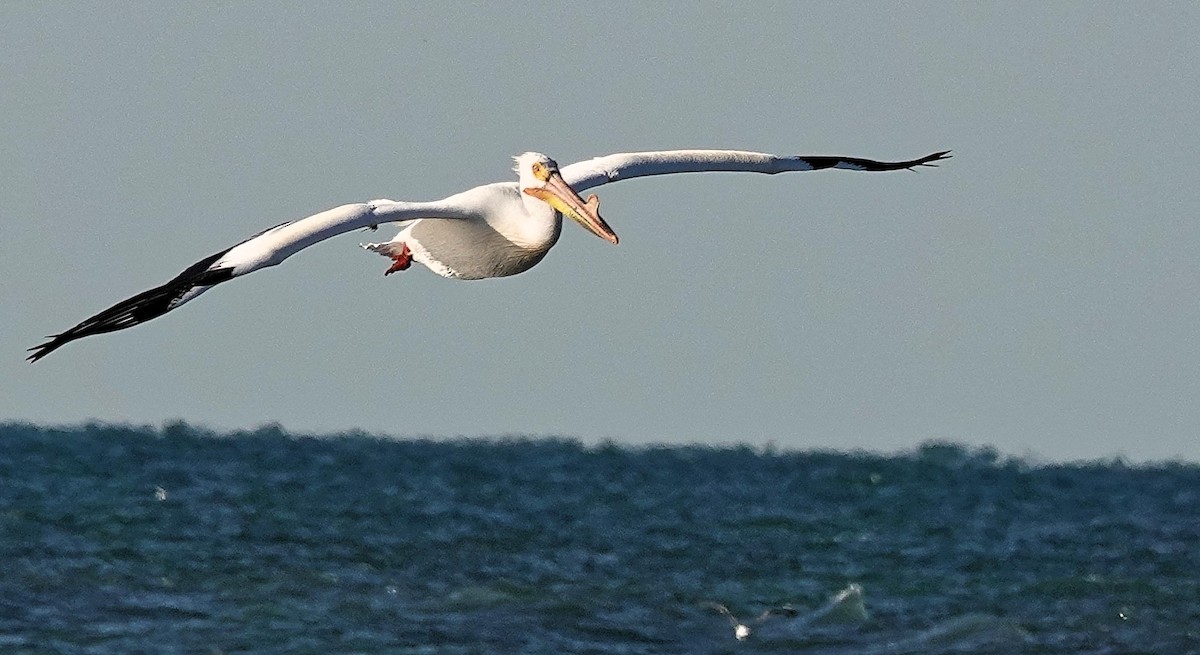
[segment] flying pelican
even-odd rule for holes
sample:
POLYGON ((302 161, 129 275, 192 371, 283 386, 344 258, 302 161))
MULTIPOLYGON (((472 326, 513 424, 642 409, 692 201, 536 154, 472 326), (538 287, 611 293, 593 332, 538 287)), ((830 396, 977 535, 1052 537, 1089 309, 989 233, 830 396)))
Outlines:
POLYGON ((558 239, 564 214, 597 236, 616 245, 618 237, 598 213, 599 199, 592 194, 585 202, 578 193, 607 183, 646 176, 709 171, 775 173, 833 168, 861 171, 888 171, 930 166, 950 156, 947 150, 909 161, 885 162, 840 156, 780 156, 754 152, 719 150, 679 150, 612 154, 560 167, 552 158, 532 151, 514 158, 518 181, 482 185, 437 201, 423 202, 380 200, 348 204, 267 229, 235 245, 200 260, 163 285, 128 298, 31 348, 28 358, 33 363, 72 340, 131 327, 170 312, 220 283, 278 264, 302 249, 342 233, 387 223, 402 223, 401 232, 389 242, 362 244, 365 248, 393 259, 385 275, 408 269, 414 260, 447 278, 478 279, 516 275, 538 264, 558 239))
POLYGON ((823 624, 855 624, 868 620, 868 614, 864 604, 862 587, 855 582, 831 597, 823 607, 803 614, 789 604, 767 608, 751 621, 743 623, 724 605, 714 602, 705 602, 700 605, 717 611, 729 621, 736 640, 744 641, 752 636, 756 639, 775 639, 797 637, 823 624), (767 622, 776 617, 786 617, 789 621, 773 621, 767 626, 767 622))
MULTIPOLYGON (((726 617, 734 631, 735 640, 744 641, 749 638, 754 630, 751 626, 742 622, 724 605, 714 602, 705 602, 702 606, 713 609, 726 617)), ((799 616, 798 611, 788 605, 768 608, 751 622, 756 627, 761 625, 772 617, 781 616, 792 618, 799 616)))

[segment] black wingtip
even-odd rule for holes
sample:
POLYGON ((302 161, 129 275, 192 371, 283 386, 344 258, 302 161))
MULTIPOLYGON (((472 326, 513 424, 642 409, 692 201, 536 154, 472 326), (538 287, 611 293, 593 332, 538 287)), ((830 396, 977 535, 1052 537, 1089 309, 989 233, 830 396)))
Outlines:
POLYGON ((933 153, 924 157, 914 161, 909 168, 911 169, 918 166, 938 167, 934 162, 948 159, 952 157, 950 150, 933 153))
POLYGON ((904 168, 911 172, 918 172, 920 167, 940 167, 935 162, 951 158, 951 151, 947 150, 933 153, 922 158, 905 163, 904 168))
POLYGON ((226 249, 192 265, 167 283, 121 301, 60 334, 47 337, 48 341, 28 349, 33 353, 26 358, 34 363, 69 342, 89 336, 127 329, 158 317, 181 305, 186 294, 200 287, 210 287, 233 278, 233 267, 214 267, 216 261, 231 249, 226 249))
POLYGON ((71 339, 61 339, 62 335, 48 335, 46 338, 51 340, 27 349, 27 351, 32 353, 26 358, 31 364, 35 363, 66 343, 71 339))

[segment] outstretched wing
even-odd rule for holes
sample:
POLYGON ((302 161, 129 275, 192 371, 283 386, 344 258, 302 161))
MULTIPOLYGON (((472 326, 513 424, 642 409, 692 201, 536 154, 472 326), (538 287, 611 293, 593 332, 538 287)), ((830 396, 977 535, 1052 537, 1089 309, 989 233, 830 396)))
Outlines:
POLYGON ((180 306, 220 283, 265 267, 277 265, 296 252, 328 238, 360 228, 417 218, 458 218, 465 214, 435 203, 410 203, 379 200, 370 202, 344 205, 300 220, 284 223, 260 232, 236 245, 200 260, 166 283, 122 301, 69 329, 30 349, 29 362, 35 362, 69 342, 85 337, 128 328, 156 318, 180 306))
POLYGON ((762 623, 773 617, 779 616, 793 618, 799 616, 799 611, 788 605, 777 607, 772 607, 765 610, 755 619, 756 623, 762 623))
POLYGON ((646 176, 696 172, 752 172, 770 174, 793 171, 804 171, 834 168, 862 171, 885 171, 911 169, 920 166, 937 166, 934 162, 951 157, 948 151, 937 152, 915 160, 896 162, 882 162, 868 159, 834 156, 780 156, 764 153, 724 150, 678 150, 652 152, 620 153, 575 163, 559 169, 564 180, 578 193, 590 188, 617 181, 646 176))
POLYGON ((699 604, 702 606, 716 611, 727 618, 732 626, 736 628, 740 623, 725 605, 715 602, 709 601, 699 604))

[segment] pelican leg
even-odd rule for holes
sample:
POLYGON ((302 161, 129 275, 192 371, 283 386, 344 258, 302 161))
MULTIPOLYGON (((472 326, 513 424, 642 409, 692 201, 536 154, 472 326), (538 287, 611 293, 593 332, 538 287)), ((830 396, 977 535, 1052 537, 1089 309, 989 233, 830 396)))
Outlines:
POLYGON ((395 272, 407 270, 411 266, 412 260, 411 252, 407 244, 403 242, 400 252, 390 256, 394 263, 384 272, 385 277, 395 272))

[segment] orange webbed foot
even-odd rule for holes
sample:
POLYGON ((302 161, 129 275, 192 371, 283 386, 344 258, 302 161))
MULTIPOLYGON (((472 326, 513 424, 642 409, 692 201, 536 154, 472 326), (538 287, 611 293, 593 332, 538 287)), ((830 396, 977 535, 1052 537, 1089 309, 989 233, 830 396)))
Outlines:
POLYGON ((396 272, 406 270, 411 266, 412 260, 411 251, 405 242, 402 247, 399 253, 390 256, 394 263, 385 271, 384 275, 386 276, 396 272))

